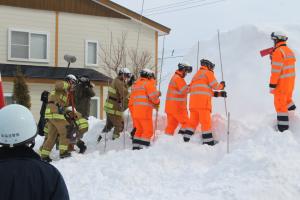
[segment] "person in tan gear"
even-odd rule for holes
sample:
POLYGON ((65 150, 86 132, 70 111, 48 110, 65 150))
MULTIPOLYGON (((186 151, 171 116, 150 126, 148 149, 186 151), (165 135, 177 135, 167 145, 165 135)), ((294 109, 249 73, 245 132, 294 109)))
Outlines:
POLYGON ((41 150, 41 159, 47 162, 51 162, 50 154, 53 147, 56 141, 56 139, 59 135, 59 146, 60 158, 64 158, 72 156, 68 150, 69 140, 67 137, 67 127, 69 124, 64 115, 65 113, 65 108, 68 107, 71 102, 69 102, 69 92, 73 90, 77 82, 77 78, 71 74, 66 76, 65 81, 57 81, 55 84, 55 88, 50 94, 48 98, 48 104, 45 113, 45 119, 47 119, 48 131, 48 136, 41 150))

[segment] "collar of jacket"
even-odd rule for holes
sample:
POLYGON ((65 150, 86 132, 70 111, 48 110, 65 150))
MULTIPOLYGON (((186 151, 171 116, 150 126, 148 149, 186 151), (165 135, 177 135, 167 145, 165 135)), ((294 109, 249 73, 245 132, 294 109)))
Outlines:
POLYGON ((8 147, 1 147, 0 150, 0 160, 8 159, 19 158, 28 158, 32 159, 41 160, 40 156, 31 148, 27 146, 23 145, 21 146, 17 146, 12 148, 8 147))
POLYGON ((206 66, 201 66, 200 70, 206 70, 213 71, 211 70, 206 66))
POLYGON ((275 48, 277 48, 281 46, 286 46, 286 41, 282 41, 277 43, 276 42, 275 48))
POLYGON ((183 76, 183 72, 178 70, 176 70, 175 74, 179 75, 181 78, 185 78, 183 76))

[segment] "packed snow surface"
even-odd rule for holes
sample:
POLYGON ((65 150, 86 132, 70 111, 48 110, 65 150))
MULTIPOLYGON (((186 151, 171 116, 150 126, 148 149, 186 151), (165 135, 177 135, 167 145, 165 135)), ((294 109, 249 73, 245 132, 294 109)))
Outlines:
MULTIPOLYGON (((192 138, 191 142, 184 143, 180 135, 170 136, 164 135, 162 130, 165 125, 165 117, 160 114, 159 123, 159 128, 156 132, 156 139, 150 148, 139 151, 132 151, 129 135, 130 125, 126 120, 125 134, 115 141, 110 140, 112 132, 106 135, 107 141, 103 139, 98 145, 96 141, 105 123, 94 118, 89 119, 90 129, 83 138, 88 146, 87 152, 83 155, 73 152, 71 158, 59 160, 57 151, 51 152, 54 159, 53 165, 57 167, 64 177, 72 200, 81 200, 85 199, 94 200, 156 200, 165 199, 180 200, 184 199, 193 200, 203 199, 213 200, 297 200, 300 196, 300 113, 290 113, 291 126, 290 131, 280 133, 275 130, 276 118, 272 97, 268 92, 268 83, 270 71, 270 58, 260 58, 259 51, 272 45, 269 39, 270 29, 266 27, 260 28, 253 26, 244 26, 228 32, 221 32, 224 73, 226 79, 228 95, 227 102, 228 108, 231 112, 230 131, 230 153, 227 155, 227 120, 224 116, 224 99, 214 99, 213 129, 215 138, 220 142, 213 147, 201 144, 199 130, 192 138)), ((217 36, 209 40, 201 41, 201 56, 208 56, 216 61, 216 75, 219 81, 221 79, 218 56, 217 36)), ((290 45, 299 57, 297 48, 300 44, 296 35, 300 35, 300 26, 286 27, 281 28, 288 32, 290 45)), ((164 95, 169 79, 176 66, 163 73, 164 80, 162 90, 164 95)), ((195 48, 184 59, 194 61, 195 48)), ((299 94, 297 81, 295 92, 295 102, 298 106, 299 94)), ((186 78, 188 83, 195 71, 186 78)), ((41 143, 43 138, 38 138, 37 143, 41 143)), ((162 105, 161 114, 164 110, 162 105)))

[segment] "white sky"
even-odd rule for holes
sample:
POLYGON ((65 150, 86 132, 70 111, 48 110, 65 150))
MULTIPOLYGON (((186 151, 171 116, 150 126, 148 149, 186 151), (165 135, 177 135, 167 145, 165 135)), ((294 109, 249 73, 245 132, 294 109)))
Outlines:
MULTIPOLYGON (((171 28, 171 33, 166 40, 166 54, 170 53, 175 48, 175 55, 184 54, 199 40, 206 40, 212 38, 219 28, 223 32, 244 24, 252 24, 259 25, 263 24, 276 26, 278 24, 300 24, 300 18, 299 10, 300 6, 300 0, 216 0, 149 0, 145 0, 144 7, 145 12, 148 9, 163 6, 169 4, 179 3, 184 1, 188 3, 185 7, 194 7, 190 9, 180 9, 175 12, 146 16, 162 24, 171 28), (203 4, 217 2, 215 1, 220 1, 219 3, 203 6, 196 6, 203 4)), ((134 11, 140 12, 142 8, 142 0, 112 0, 134 11)), ((162 43, 160 40, 160 47, 162 43)))

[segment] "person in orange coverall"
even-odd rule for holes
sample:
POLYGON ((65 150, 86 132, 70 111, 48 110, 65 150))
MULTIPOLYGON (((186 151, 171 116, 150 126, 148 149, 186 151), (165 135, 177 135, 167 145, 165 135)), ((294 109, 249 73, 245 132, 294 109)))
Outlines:
POLYGON ((214 75, 213 71, 215 66, 212 62, 208 60, 203 59, 199 62, 201 62, 201 67, 198 71, 194 76, 190 85, 190 100, 189 104, 190 114, 189 126, 186 128, 185 133, 183 138, 185 142, 188 142, 195 131, 199 123, 201 124, 202 138, 203 144, 214 145, 215 143, 212 132, 211 121, 211 112, 212 108, 211 103, 211 96, 218 97, 227 97, 227 92, 223 91, 218 92, 213 90, 223 90, 225 87, 225 83, 226 82, 222 81, 218 83, 214 75))
POLYGON ((153 108, 158 109, 160 102, 159 98, 160 92, 156 88, 156 82, 153 78, 155 73, 148 69, 142 69, 140 72, 140 78, 136 81, 132 87, 132 91, 130 97, 130 102, 132 102, 132 116, 136 127, 136 131, 133 138, 133 150, 138 150, 150 146, 151 139, 153 135, 153 131, 152 112, 153 108))
POLYGON ((170 135, 174 135, 174 132, 180 122, 181 126, 181 127, 178 133, 180 134, 184 134, 185 130, 185 129, 188 125, 188 121, 189 119, 187 109, 187 95, 189 91, 189 87, 186 83, 184 79, 187 74, 192 72, 192 67, 188 65, 183 63, 179 63, 178 68, 169 83, 166 99, 166 102, 165 111, 167 115, 167 126, 165 130, 165 134, 170 135))
POLYGON ((296 59, 294 54, 292 50, 287 46, 286 42, 288 37, 281 33, 277 33, 273 32, 271 35, 271 38, 274 42, 274 49, 271 55, 271 66, 272 64, 270 80, 269 88, 270 86, 270 91, 274 96, 274 103, 277 114, 277 126, 279 131, 282 132, 289 129, 289 121, 288 112, 297 109, 292 99, 293 92, 294 88, 296 72, 295 74, 295 65, 296 59))

